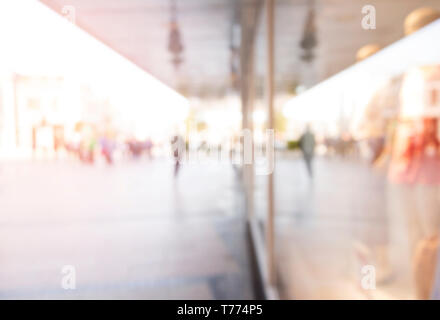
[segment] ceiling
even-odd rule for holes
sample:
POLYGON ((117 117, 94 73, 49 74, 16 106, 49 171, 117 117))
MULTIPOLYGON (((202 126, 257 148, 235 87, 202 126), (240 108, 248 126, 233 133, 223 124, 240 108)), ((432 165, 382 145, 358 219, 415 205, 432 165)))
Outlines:
MULTIPOLYGON (((237 18, 240 0, 177 0, 177 19, 183 42, 183 63, 176 69, 171 62, 172 56, 168 49, 170 28, 171 6, 169 0, 39 0, 62 15, 62 7, 68 5, 75 9, 75 23, 92 35, 162 81, 175 88, 184 88, 189 94, 202 95, 206 93, 223 94, 231 88, 231 40, 232 28, 237 18)), ((299 44, 306 11, 306 0, 298 0, 293 7, 291 1, 277 0, 277 24, 283 28, 277 28, 277 55, 283 57, 277 60, 277 79, 295 81, 292 71, 300 56, 299 44)), ((260 72, 264 72, 264 61, 256 67, 260 72)), ((264 58, 264 48, 261 48, 260 61, 264 58)), ((260 40, 258 44, 260 48, 263 44, 260 40)), ((264 35, 260 34, 261 40, 264 35)))
MULTIPOLYGON (((255 0, 176 0, 177 8, 177 19, 183 45, 183 62, 177 70, 171 62, 172 56, 168 49, 171 13, 171 0, 39 0, 62 15, 62 6, 73 6, 77 25, 157 78, 187 95, 205 96, 222 95, 231 90, 231 33, 241 6, 246 3, 254 4, 255 0)), ((426 5, 440 7, 439 0, 372 0, 368 3, 377 6, 377 30, 365 31, 360 26, 362 15, 361 10, 366 1, 360 0, 315 0, 317 37, 318 42, 313 63, 307 63, 301 60, 303 50, 300 46, 309 6, 313 0, 276 0, 275 20, 275 61, 276 87, 278 91, 290 91, 299 83, 313 84, 341 70, 354 63, 356 51, 364 44, 375 42, 385 46, 399 39, 403 34, 401 26, 406 15, 416 8, 426 5)), ((260 15, 257 32, 256 47, 256 88, 263 88, 265 67, 264 18, 260 15)), ((257 95, 263 91, 257 90, 257 95)))

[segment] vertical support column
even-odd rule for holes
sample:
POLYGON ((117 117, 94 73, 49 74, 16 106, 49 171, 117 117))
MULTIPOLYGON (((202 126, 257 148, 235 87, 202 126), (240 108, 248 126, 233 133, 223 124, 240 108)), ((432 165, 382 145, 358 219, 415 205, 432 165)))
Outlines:
MULTIPOLYGON (((266 91, 268 112, 267 123, 267 129, 274 129, 274 113, 273 108, 274 86, 274 4, 275 0, 265 0, 266 24, 267 59, 266 91)), ((274 169, 267 176, 267 196, 268 202, 266 228, 266 243, 268 280, 270 285, 274 286, 276 283, 276 277, 274 233, 274 215, 275 211, 274 206, 274 179, 273 175, 274 169)), ((274 168, 275 163, 270 167, 274 168)))
POLYGON ((252 155, 246 155, 251 157, 251 161, 243 161, 243 182, 245 190, 246 204, 246 211, 248 219, 252 219, 254 212, 254 166, 253 143, 253 125, 252 116, 254 100, 254 69, 255 41, 256 29, 259 15, 262 4, 262 0, 242 0, 240 3, 241 40, 240 47, 240 81, 242 112, 242 127, 244 135, 248 136, 248 143, 252 145, 242 149, 251 150, 252 155))

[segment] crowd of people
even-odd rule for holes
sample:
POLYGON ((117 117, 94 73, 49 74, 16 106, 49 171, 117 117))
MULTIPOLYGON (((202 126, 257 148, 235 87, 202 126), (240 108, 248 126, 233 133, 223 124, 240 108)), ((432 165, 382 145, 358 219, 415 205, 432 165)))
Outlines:
POLYGON ((109 165, 113 164, 115 152, 120 152, 125 157, 133 159, 138 159, 145 156, 149 159, 153 159, 153 148, 154 146, 152 140, 148 138, 143 140, 131 138, 121 141, 104 136, 79 139, 79 141, 71 141, 66 143, 65 146, 66 151, 73 157, 84 163, 93 164, 97 157, 101 156, 105 161, 109 165))
POLYGON ((49 154, 54 154, 54 158, 58 158, 61 153, 66 153, 71 158, 76 159, 83 163, 92 164, 98 159, 102 159, 109 165, 113 164, 115 160, 115 154, 119 154, 121 157, 135 159, 145 157, 149 159, 153 159, 153 149, 154 145, 151 138, 139 139, 132 136, 125 137, 112 131, 107 131, 100 132, 92 127, 79 124, 71 134, 65 134, 62 129, 54 127, 43 122, 38 126, 34 126, 32 139, 33 154, 34 158, 41 154, 45 157, 50 157, 49 154))
POLYGON ((43 121, 40 125, 35 127, 33 131, 33 157, 36 158, 41 154, 46 158, 53 154, 56 159, 62 153, 66 154, 69 158, 77 160, 85 164, 92 165, 96 162, 102 160, 110 166, 114 163, 115 159, 136 160, 142 159, 153 160, 156 153, 161 154, 167 154, 173 159, 173 168, 174 176, 178 175, 180 166, 187 144, 182 136, 178 134, 172 135, 170 139, 154 143, 152 138, 148 137, 143 139, 137 138, 132 135, 127 135, 117 134, 113 131, 107 131, 100 132, 91 126, 82 124, 77 126, 72 134, 65 135, 61 130, 57 130, 43 121))

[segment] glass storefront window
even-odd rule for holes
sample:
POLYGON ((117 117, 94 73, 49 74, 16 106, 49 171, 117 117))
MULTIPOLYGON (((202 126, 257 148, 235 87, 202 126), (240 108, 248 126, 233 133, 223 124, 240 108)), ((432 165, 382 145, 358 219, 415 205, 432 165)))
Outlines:
POLYGON ((311 128, 316 144, 314 159, 310 161, 299 152, 288 157, 280 154, 277 159, 277 187, 279 207, 276 224, 278 265, 280 277, 280 292, 282 298, 321 299, 430 299, 435 291, 440 225, 440 140, 438 99, 440 78, 440 47, 431 42, 440 33, 440 22, 435 22, 420 32, 407 37, 287 102, 284 110, 287 116, 299 126, 311 128))

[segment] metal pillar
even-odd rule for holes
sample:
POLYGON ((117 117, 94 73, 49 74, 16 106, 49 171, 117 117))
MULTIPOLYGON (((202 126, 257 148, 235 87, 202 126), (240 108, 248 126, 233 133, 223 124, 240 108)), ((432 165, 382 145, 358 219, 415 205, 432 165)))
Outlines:
MULTIPOLYGON (((240 63, 241 69, 240 77, 241 91, 242 113, 243 117, 242 128, 251 133, 251 137, 247 136, 248 140, 252 144, 252 133, 253 129, 252 116, 254 97, 254 71, 255 37, 259 14, 263 6, 263 2, 266 1, 266 5, 268 32, 268 56, 267 65, 268 69, 267 82, 268 106, 268 129, 273 129, 274 125, 273 108, 273 96, 274 92, 273 83, 273 22, 274 0, 269 1, 265 0, 240 0, 241 28, 240 63)), ((243 182, 245 191, 246 203, 246 210, 251 239, 259 274, 263 288, 264 296, 268 299, 278 299, 279 297, 276 287, 274 256, 274 229, 273 222, 274 214, 273 191, 273 175, 269 173, 268 180, 268 214, 264 230, 262 230, 258 221, 254 214, 254 156, 252 153, 252 159, 251 163, 243 163, 243 182)), ((273 152, 273 146, 267 146, 267 152, 273 152)))
POLYGON ((247 130, 250 137, 250 147, 252 154, 250 163, 243 162, 243 182, 245 191, 246 203, 246 211, 249 219, 254 215, 254 178, 253 143, 253 125, 252 116, 254 100, 254 67, 255 45, 255 37, 258 18, 262 4, 262 0, 244 0, 240 2, 241 39, 240 48, 240 78, 242 113, 242 129, 247 130))
MULTIPOLYGON (((266 22, 267 59, 266 90, 268 112, 267 123, 267 129, 274 129, 274 113, 273 108, 274 86, 274 4, 275 0, 265 0, 266 22)), ((274 206, 274 183, 273 170, 267 175, 267 198, 268 202, 266 228, 266 252, 268 279, 269 284, 273 287, 276 283, 276 274, 274 242, 274 215, 275 211, 274 206)), ((274 168, 274 164, 270 167, 274 168)))

